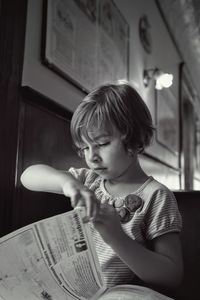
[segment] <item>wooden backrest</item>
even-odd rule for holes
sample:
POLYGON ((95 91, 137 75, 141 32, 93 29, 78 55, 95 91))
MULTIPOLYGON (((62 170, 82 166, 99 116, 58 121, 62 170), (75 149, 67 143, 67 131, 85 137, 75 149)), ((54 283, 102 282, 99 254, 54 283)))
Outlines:
POLYGON ((193 191, 189 192, 173 192, 177 200, 182 217, 183 223, 183 228, 181 234, 181 240, 183 252, 184 264, 184 276, 183 281, 177 292, 176 297, 177 300, 195 300, 200 299, 200 191, 193 191))

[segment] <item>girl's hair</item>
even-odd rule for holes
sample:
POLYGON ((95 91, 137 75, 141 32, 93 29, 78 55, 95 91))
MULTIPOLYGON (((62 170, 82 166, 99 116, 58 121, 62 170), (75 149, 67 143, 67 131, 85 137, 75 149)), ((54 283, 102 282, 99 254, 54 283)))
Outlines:
POLYGON ((124 144, 127 150, 130 149, 137 149, 138 153, 142 153, 147 146, 149 146, 153 136, 154 129, 150 112, 147 106, 135 89, 131 86, 127 84, 107 84, 102 86, 101 86, 88 94, 83 100, 74 112, 71 122, 71 132, 74 143, 77 147, 82 143, 82 137, 90 139, 88 134, 103 129, 112 134, 113 127, 117 129, 122 135, 124 144))

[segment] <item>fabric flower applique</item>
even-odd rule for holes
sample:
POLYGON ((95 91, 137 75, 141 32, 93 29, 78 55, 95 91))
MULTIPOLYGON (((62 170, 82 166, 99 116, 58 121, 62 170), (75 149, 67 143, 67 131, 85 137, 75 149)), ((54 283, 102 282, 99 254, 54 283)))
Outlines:
POLYGON ((113 205, 116 210, 118 213, 119 214, 121 223, 126 223, 130 221, 136 211, 137 210, 142 207, 143 203, 143 201, 139 196, 132 194, 129 195, 124 198, 126 199, 119 198, 115 200, 114 199, 113 205))

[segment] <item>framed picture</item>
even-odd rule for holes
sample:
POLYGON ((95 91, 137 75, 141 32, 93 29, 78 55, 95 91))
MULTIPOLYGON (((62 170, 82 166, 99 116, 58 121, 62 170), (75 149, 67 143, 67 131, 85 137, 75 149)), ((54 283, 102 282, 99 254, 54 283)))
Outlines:
POLYGON ((180 154, 179 153, 179 117, 179 103, 176 98, 173 94, 169 87, 168 89, 158 90, 157 89, 156 96, 156 138, 157 142, 170 151, 176 155, 180 154))
POLYGON ((112 82, 118 80, 128 80, 129 32, 129 26, 119 10, 112 0, 44 0, 44 18, 42 50, 42 59, 43 63, 66 79, 71 81, 77 86, 86 91, 90 91, 97 86, 106 82, 112 82))

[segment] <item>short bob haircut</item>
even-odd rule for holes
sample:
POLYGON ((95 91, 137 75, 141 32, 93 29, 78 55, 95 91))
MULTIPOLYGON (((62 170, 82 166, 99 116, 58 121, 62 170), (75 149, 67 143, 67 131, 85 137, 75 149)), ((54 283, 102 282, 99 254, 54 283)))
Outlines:
POLYGON ((131 149, 133 150, 137 149, 138 153, 142 153, 146 147, 150 145, 154 131, 151 114, 147 106, 135 89, 128 84, 124 83, 122 84, 109 84, 103 85, 88 94, 78 106, 73 115, 71 122, 71 133, 74 144, 78 149, 83 142, 82 139, 83 135, 86 139, 90 140, 89 133, 104 130, 112 134, 113 127, 121 133, 124 145, 127 150, 131 149))

